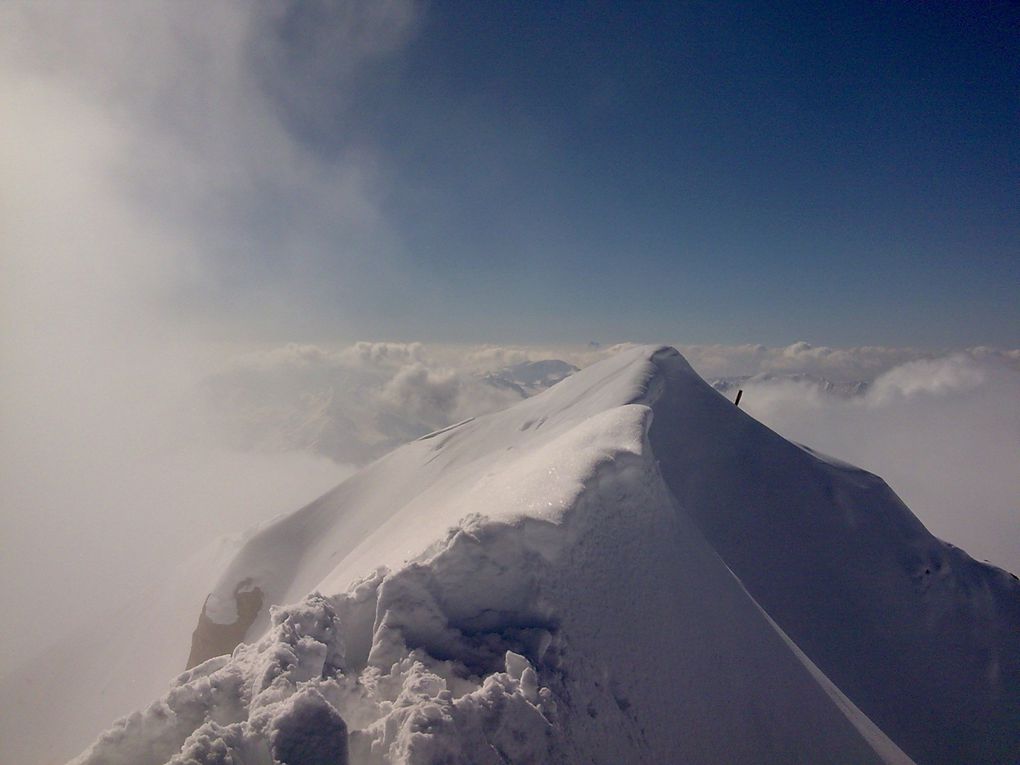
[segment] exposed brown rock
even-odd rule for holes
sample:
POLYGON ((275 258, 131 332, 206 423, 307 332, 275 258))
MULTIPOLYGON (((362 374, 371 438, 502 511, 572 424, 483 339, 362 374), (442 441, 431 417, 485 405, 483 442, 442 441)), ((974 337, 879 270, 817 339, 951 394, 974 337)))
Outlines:
POLYGON ((207 616, 206 609, 208 602, 207 596, 196 628, 193 633, 190 653, 188 659, 186 669, 190 669, 213 657, 231 653, 235 647, 243 641, 248 630, 257 617, 264 600, 263 592, 257 587, 251 586, 251 579, 245 579, 235 588, 234 595, 238 617, 232 624, 221 624, 213 621, 207 616))

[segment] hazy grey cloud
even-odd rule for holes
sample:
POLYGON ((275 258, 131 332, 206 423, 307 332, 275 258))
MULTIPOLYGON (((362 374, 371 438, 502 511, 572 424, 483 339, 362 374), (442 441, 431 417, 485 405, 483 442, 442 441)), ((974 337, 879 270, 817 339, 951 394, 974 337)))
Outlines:
POLYGON ((290 35, 290 4, 185 3, 5 3, 0 6, 0 96, 4 101, 5 134, 0 146, 0 319, 0 361, 5 371, 0 387, 1 535, 6 543, 0 569, 5 584, 0 606, 11 622, 0 647, 4 660, 48 641, 49 603, 61 601, 63 621, 86 615, 93 601, 116 600, 144 586, 161 566, 178 561, 206 539, 308 501, 349 472, 331 460, 298 451, 273 455, 229 447, 204 422, 196 390, 224 352, 214 338, 258 336, 288 320, 301 321, 308 308, 293 300, 296 289, 340 272, 357 282, 364 262, 376 273, 395 241, 379 207, 378 161, 370 144, 336 137, 327 157, 302 135, 279 93, 311 106, 316 96, 296 89, 331 87, 334 108, 352 99, 362 67, 397 50, 413 32, 417 13, 412 3, 324 3, 316 7, 334 36, 310 47, 290 35), (318 75, 341 65, 341 79, 324 83, 318 75), (71 579, 86 599, 66 598, 71 579))
MULTIPOLYGON (((205 323, 213 317, 235 334, 256 324, 261 331, 282 321, 298 325, 321 306, 321 283, 355 303, 367 278, 385 278, 399 243, 379 207, 387 189, 380 175, 381 160, 370 141, 344 130, 340 113, 355 99, 360 75, 381 57, 392 54, 415 32, 418 6, 410 2, 342 2, 261 4, 180 2, 138 5, 118 3, 12 3, 3 5, 0 71, 11 133, 4 183, 22 211, 18 218, 31 227, 47 209, 66 233, 75 224, 104 251, 104 260, 92 264, 99 272, 132 264, 130 286, 149 302, 159 297, 165 310, 184 310, 205 323), (297 102, 330 110, 332 148, 328 151, 302 131, 293 107, 297 102), (143 241, 117 241, 124 228, 149 234, 143 241)), ((42 257, 51 261, 81 249, 65 246, 42 257)))

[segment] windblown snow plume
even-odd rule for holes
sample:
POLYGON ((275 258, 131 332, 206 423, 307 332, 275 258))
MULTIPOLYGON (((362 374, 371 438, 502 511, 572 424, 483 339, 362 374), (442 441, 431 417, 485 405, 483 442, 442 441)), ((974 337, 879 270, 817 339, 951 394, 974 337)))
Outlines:
POLYGON ((393 451, 309 506, 253 531, 220 566, 192 640, 206 651, 159 702, 114 724, 75 763, 296 763, 717 762, 991 763, 1009 761, 1020 738, 1020 587, 1015 578, 933 538, 879 478, 786 442, 714 392, 672 349, 638 348, 613 356, 508 409, 443 429, 393 451), (247 622, 238 646, 219 628, 247 622))

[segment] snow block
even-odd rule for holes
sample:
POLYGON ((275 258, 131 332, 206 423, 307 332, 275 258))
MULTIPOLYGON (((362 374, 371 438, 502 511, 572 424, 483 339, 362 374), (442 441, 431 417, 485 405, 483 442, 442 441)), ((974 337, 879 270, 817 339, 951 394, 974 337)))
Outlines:
POLYGON ((348 765, 347 726, 335 709, 313 688, 306 688, 290 697, 285 710, 273 718, 269 734, 270 749, 274 762, 280 765, 348 765))

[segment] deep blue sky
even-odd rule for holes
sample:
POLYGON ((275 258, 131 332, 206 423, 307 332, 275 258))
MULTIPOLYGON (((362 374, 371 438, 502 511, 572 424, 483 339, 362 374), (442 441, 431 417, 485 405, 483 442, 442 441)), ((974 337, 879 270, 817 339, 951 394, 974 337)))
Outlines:
MULTIPOLYGON (((427 6, 412 38, 399 52, 375 63, 359 81, 352 104, 289 114, 290 128, 325 158, 354 145, 371 146, 385 182, 381 205, 396 235, 401 283, 386 291, 391 272, 362 268, 365 290, 322 295, 352 319, 357 335, 418 336, 436 340, 571 341, 633 339, 780 344, 800 339, 829 344, 1020 345, 1020 8, 990 3, 523 3, 435 2, 427 6)), ((283 30, 300 49, 302 27, 283 30)))

